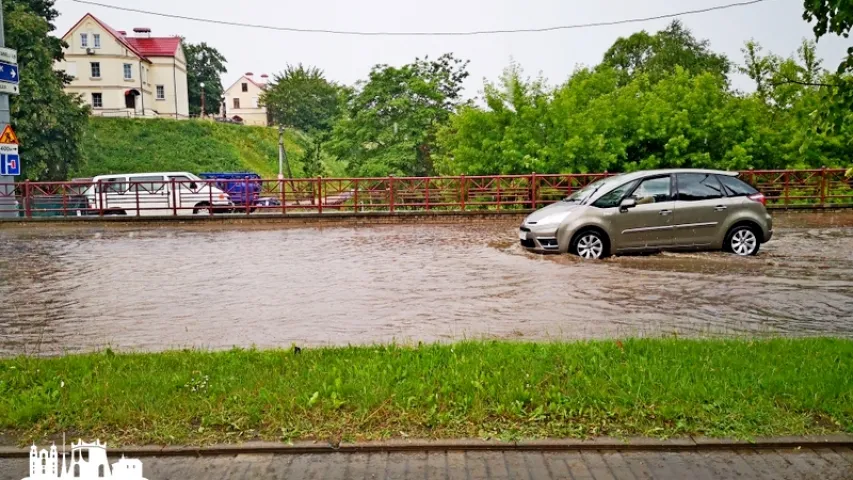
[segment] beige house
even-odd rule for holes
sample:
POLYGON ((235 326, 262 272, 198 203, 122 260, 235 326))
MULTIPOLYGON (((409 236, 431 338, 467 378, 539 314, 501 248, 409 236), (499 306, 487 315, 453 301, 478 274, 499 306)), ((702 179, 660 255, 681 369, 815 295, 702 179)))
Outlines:
POLYGON ((253 73, 249 72, 243 76, 224 92, 224 104, 220 108, 220 116, 240 121, 247 125, 253 125, 268 126, 267 109, 260 104, 260 97, 266 87, 269 75, 263 74, 260 82, 254 80, 253 73))
POLYGON ((149 28, 135 28, 133 35, 115 30, 91 14, 87 14, 61 38, 69 45, 64 50, 65 60, 57 63, 56 68, 64 71, 74 79, 65 88, 67 92, 80 94, 85 101, 92 106, 94 115, 132 117, 151 117, 188 118, 189 112, 186 65, 181 39, 177 37, 152 37, 149 28))

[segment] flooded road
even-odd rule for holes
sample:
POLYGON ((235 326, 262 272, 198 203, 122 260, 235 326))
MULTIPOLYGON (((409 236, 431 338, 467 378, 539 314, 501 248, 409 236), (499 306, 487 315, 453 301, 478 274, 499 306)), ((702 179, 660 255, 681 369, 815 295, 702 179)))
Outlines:
POLYGON ((833 216, 797 215, 777 217, 777 233, 756 258, 745 259, 719 253, 683 253, 614 258, 599 262, 582 262, 570 256, 544 256, 525 253, 516 243, 516 222, 489 225, 401 226, 302 229, 165 227, 153 229, 85 227, 70 229, 0 230, 0 355, 76 352, 108 347, 125 350, 159 350, 173 348, 288 347, 292 344, 313 345, 384 342, 437 341, 465 338, 554 339, 679 335, 853 335, 853 213, 833 216))

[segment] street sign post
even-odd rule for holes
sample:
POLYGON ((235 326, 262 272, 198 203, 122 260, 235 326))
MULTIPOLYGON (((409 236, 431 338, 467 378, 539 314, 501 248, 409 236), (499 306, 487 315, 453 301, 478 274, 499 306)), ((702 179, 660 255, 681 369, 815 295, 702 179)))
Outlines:
POLYGON ((0 176, 17 176, 21 174, 21 165, 19 153, 19 141, 11 125, 6 125, 0 136, 0 176))
POLYGON ((21 168, 20 159, 18 151, 18 145, 6 144, 0 144, 0 176, 17 176, 21 174, 21 168))

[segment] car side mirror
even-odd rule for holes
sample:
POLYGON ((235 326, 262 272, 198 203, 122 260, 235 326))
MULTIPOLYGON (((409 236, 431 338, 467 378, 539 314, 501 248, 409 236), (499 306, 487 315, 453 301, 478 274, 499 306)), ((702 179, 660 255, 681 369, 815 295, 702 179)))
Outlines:
POLYGON ((620 211, 626 211, 637 206, 637 202, 636 198, 632 197, 627 198, 623 199, 620 205, 620 211))
POLYGON ((197 190, 198 188, 197 184, 194 182, 192 182, 189 184, 189 188, 192 190, 197 190))

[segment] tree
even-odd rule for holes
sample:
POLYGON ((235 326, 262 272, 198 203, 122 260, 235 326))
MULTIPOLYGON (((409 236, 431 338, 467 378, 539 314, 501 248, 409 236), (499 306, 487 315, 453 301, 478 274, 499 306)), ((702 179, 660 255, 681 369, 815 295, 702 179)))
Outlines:
MULTIPOLYGON (((813 31, 817 40, 828 33, 832 33, 848 38, 853 22, 853 4, 848 0, 804 0, 804 8, 803 19, 809 22, 814 22, 813 31)), ((848 57, 838 65, 838 73, 853 71, 853 46, 847 49, 848 57)))
POLYGON ((221 82, 221 74, 228 72, 225 66, 227 61, 219 51, 203 42, 198 44, 182 42, 187 63, 187 76, 189 100, 189 110, 191 115, 201 115, 201 84, 204 83, 205 103, 205 115, 216 115, 220 110, 224 89, 221 82))
POLYGON ((261 101, 267 108, 274 123, 299 129, 305 132, 324 131, 330 130, 340 111, 339 96, 339 87, 325 78, 323 71, 315 67, 305 67, 301 63, 297 66, 288 65, 284 71, 274 76, 273 81, 261 97, 261 101))
POLYGON ((654 82, 672 72, 678 65, 693 75, 708 72, 726 78, 730 70, 730 61, 723 55, 710 52, 708 40, 697 40, 688 29, 683 26, 680 21, 675 20, 665 29, 653 35, 643 31, 634 34, 627 38, 619 38, 604 55, 602 65, 616 69, 624 75, 623 83, 627 82, 636 75, 644 73, 654 82))
POLYGON ((436 147, 436 133, 458 107, 464 103, 461 99, 462 82, 468 76, 467 63, 447 53, 435 60, 418 59, 413 63, 399 67, 376 65, 367 79, 348 100, 343 117, 334 125, 331 148, 335 154, 348 160, 350 173, 364 176, 405 175, 428 175, 433 173, 433 152, 436 147))
POLYGON ((87 121, 88 107, 84 106, 79 96, 66 94, 62 88, 70 80, 65 73, 54 71, 54 62, 63 59, 62 40, 48 35, 54 29, 50 22, 59 15, 53 7, 53 1, 43 0, 3 0, 6 46, 18 50, 18 61, 22 75, 20 79, 20 95, 11 97, 10 108, 13 127, 20 138, 23 172, 26 178, 44 180, 64 180, 81 158, 79 146, 87 121))

